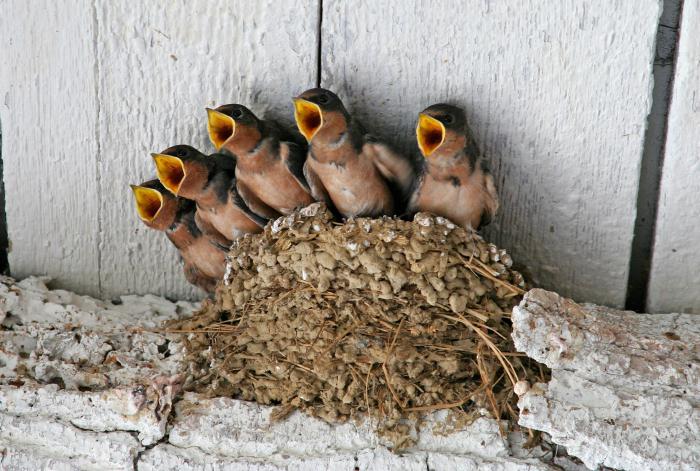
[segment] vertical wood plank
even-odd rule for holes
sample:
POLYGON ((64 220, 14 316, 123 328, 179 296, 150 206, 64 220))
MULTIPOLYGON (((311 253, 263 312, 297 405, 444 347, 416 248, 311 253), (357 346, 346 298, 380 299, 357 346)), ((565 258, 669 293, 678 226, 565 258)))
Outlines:
MULTIPOLYGON (((8 252, 7 218, 6 217, 6 203, 5 205, 6 198, 4 184, 4 179, 0 184, 0 272, 7 274, 9 273, 8 252)), ((0 175, 3 175, 2 152, 2 123, 0 120, 0 175)))
POLYGON ((700 285, 700 252, 697 245, 700 240, 700 146, 698 135, 700 128, 700 39, 700 3, 693 1, 685 1, 683 8, 674 82, 668 121, 666 144, 660 189, 652 264, 647 303, 647 309, 651 312, 689 312, 700 313, 700 295, 698 289, 700 285))
POLYGON ((580 300, 618 306, 624 304, 645 125, 651 102, 652 59, 660 3, 598 0, 547 2, 493 2, 480 0, 440 2, 426 0, 354 2, 325 0, 322 34, 322 85, 338 92, 353 112, 377 135, 393 138, 400 148, 415 150, 413 131, 418 111, 430 104, 445 101, 464 106, 480 144, 497 179, 502 205, 502 211, 485 235, 512 252, 515 259, 527 265, 539 284, 580 300))
POLYGON ((647 121, 643 154, 640 168, 639 189, 637 196, 635 228, 632 242, 627 292, 625 308, 639 312, 646 312, 646 308, 654 240, 655 224, 657 212, 664 150, 675 66, 680 18, 683 0, 663 0, 663 9, 658 24, 653 71, 653 103, 647 121))
POLYGON ((137 219, 128 185, 152 177, 154 170, 149 153, 180 143, 187 143, 208 152, 214 151, 207 139, 205 107, 234 102, 248 104, 254 111, 261 112, 268 106, 271 115, 283 118, 288 125, 292 120, 291 97, 316 81, 318 4, 315 0, 293 1, 194 0, 137 2, 118 0, 97 2, 98 29, 100 179, 101 195, 101 284, 106 295, 126 292, 163 294, 179 297, 192 297, 196 295, 185 282, 175 252, 161 235, 146 229, 137 219))
POLYGON ((5 0, 2 4, 0 20, 0 121, 3 127, 2 150, 10 247, 9 260, 13 275, 20 278, 32 274, 46 274, 56 279, 56 285, 80 292, 98 294, 98 208, 96 167, 97 147, 95 131, 97 108, 95 93, 93 13, 89 2, 81 0, 39 1, 5 0))

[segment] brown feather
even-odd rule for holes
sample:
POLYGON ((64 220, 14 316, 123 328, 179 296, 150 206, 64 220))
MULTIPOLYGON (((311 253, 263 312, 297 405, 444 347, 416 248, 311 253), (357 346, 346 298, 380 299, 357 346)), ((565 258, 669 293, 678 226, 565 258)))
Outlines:
POLYGON ((321 162, 310 157, 307 161, 308 167, 316 174, 326 190, 335 207, 344 216, 376 216, 386 214, 392 214, 394 208, 392 195, 388 186, 377 169, 374 165, 371 157, 363 153, 357 154, 349 144, 332 153, 333 157, 329 163, 321 162), (342 166, 335 163, 342 162, 342 166))
POLYGON ((241 236, 246 233, 258 233, 262 231, 262 228, 245 214, 242 210, 233 203, 230 193, 227 200, 223 202, 219 199, 216 188, 210 187, 203 191, 196 199, 197 207, 201 220, 215 229, 227 239, 233 240, 241 236))
POLYGON ((498 203, 492 177, 481 169, 480 165, 472 172, 468 161, 463 160, 447 168, 441 168, 429 165, 426 173, 415 195, 412 206, 414 210, 427 211, 446 217, 462 227, 470 226, 475 229, 479 227, 485 210, 492 217, 498 207, 498 203))

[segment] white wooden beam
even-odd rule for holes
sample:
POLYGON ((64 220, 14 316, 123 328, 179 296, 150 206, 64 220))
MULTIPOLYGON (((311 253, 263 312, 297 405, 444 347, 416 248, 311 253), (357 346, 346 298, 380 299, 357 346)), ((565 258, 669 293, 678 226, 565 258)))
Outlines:
POLYGON ((649 312, 689 312, 700 313, 700 295, 697 290, 700 285, 700 252, 697 247, 700 237, 700 140, 697 135, 700 128, 700 33, 700 4, 695 1, 686 1, 683 8, 675 76, 668 120, 668 126, 658 208, 652 264, 647 303, 649 312))
POLYGON ((3 135, 2 147, 8 231, 10 245, 9 260, 12 272, 19 277, 35 274, 47 274, 58 280, 58 285, 81 292, 97 293, 99 289, 98 258, 98 196, 96 122, 97 112, 94 50, 95 32, 90 2, 82 0, 39 1, 10 0, 2 2, 0 18, 0 121, 3 135))

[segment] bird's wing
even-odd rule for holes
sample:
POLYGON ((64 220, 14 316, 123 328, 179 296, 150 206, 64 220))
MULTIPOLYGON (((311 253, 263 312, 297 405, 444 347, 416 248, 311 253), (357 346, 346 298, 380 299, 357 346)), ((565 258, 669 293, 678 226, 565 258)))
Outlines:
POLYGON ((261 227, 265 226, 270 218, 274 218, 278 217, 278 213, 258 199, 245 185, 238 181, 235 181, 231 188, 231 195, 233 204, 246 214, 252 220, 261 227))
POLYGON ((311 196, 317 201, 325 203, 328 208, 333 214, 337 216, 338 212, 331 198, 322 182, 318 176, 309 165, 308 161, 305 161, 303 168, 303 172, 310 189, 311 196))
POLYGON ((495 216, 499 207, 499 200, 493 177, 489 171, 485 171, 484 176, 484 208, 479 225, 479 228, 489 224, 495 216))
POLYGON ((363 147, 363 153, 371 157, 374 164, 383 177, 395 186, 400 199, 401 207, 405 206, 414 190, 417 176, 416 165, 407 157, 394 151, 390 147, 385 144, 369 138, 363 147))
POLYGON ((280 142, 280 155, 287 168, 295 179, 307 192, 311 193, 311 190, 304 173, 304 165, 306 161, 306 153, 303 148, 292 142, 280 142))
POLYGON ((195 223, 198 228, 211 243, 225 251, 228 251, 231 245, 231 241, 229 240, 218 231, 214 227, 210 222, 201 217, 201 213, 197 210, 194 217, 195 223))
POLYGON ((404 214, 400 217, 410 219, 418 210, 418 199, 423 182, 425 178, 425 173, 423 168, 419 168, 413 188, 413 189, 407 200, 406 208, 404 214))
POLYGON ((187 261, 184 266, 184 271, 185 277, 189 283, 190 283, 211 294, 215 289, 217 280, 206 276, 200 272, 198 268, 193 264, 187 261))

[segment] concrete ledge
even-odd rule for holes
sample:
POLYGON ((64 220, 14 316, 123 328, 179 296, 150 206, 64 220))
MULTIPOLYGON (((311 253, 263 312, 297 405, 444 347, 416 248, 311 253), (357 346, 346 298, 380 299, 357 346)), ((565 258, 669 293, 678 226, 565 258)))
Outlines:
POLYGON ((700 320, 700 316, 688 314, 649 315, 611 309, 593 305, 579 305, 554 293, 537 289, 529 292, 513 313, 513 337, 517 349, 552 368, 552 380, 546 384, 519 384, 515 391, 519 394, 520 425, 547 432, 554 443, 561 445, 592 469, 601 465, 628 470, 700 470, 700 320))
POLYGON ((700 337, 694 315, 646 316, 575 304, 542 290, 532 290, 513 314, 517 347, 553 368, 553 380, 547 384, 519 384, 521 424, 548 432, 541 446, 525 450, 521 433, 500 436, 497 422, 485 416, 447 435, 445 411, 428 417, 413 447, 401 455, 393 454, 368 423, 332 425, 296 412, 280 423, 270 423, 271 408, 228 398, 205 398, 191 393, 179 394, 184 364, 180 337, 151 331, 163 321, 189 315, 196 306, 152 297, 124 297, 118 305, 47 288, 43 279, 31 278, 19 283, 5 277, 0 283, 0 469, 33 470, 37 469, 254 470, 341 469, 526 470, 585 469, 576 460, 562 455, 565 447, 592 468, 601 464, 626 469, 698 469, 700 465, 698 440, 699 424, 698 350, 700 337))

